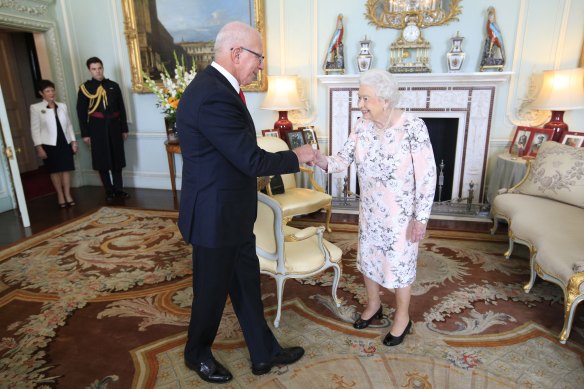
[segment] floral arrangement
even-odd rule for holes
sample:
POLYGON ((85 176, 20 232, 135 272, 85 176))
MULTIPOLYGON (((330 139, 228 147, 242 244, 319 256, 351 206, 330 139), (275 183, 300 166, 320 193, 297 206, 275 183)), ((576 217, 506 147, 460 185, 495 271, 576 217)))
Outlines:
POLYGON ((163 71, 161 74, 162 85, 157 84, 157 82, 151 79, 148 75, 144 73, 144 79, 147 87, 158 98, 157 107, 160 107, 166 119, 176 122, 176 112, 181 98, 184 91, 188 85, 194 78, 196 74, 195 65, 188 71, 186 70, 183 57, 180 62, 175 52, 174 57, 176 65, 174 72, 174 78, 170 76, 168 70, 163 65, 163 71))

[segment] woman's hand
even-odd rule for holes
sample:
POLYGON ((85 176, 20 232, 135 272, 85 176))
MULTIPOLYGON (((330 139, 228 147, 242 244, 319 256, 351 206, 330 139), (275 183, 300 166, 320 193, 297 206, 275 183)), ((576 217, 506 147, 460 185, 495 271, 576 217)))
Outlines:
POLYGON ((72 141, 71 144, 72 150, 74 154, 76 154, 78 150, 78 145, 76 141, 72 141))
POLYGON ((47 159, 47 155, 42 145, 39 145, 35 147, 36 149, 37 156, 42 159, 47 159))
POLYGON ((406 233, 406 239, 414 243, 421 241, 425 235, 427 225, 416 220, 412 219, 409 224, 406 233))

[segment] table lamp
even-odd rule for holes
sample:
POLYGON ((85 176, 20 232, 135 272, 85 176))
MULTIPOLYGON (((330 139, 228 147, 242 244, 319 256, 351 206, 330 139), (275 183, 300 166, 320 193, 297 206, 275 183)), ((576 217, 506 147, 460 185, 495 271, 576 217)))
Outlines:
POLYGON ((549 128, 554 130, 551 141, 560 141, 562 134, 568 130, 568 126, 563 120, 564 110, 584 109, 584 68, 575 68, 577 69, 554 70, 544 71, 542 86, 537 98, 531 105, 532 108, 552 111, 550 121, 544 125, 544 128, 549 128))
POLYGON ((297 76, 268 76, 268 92, 261 106, 262 109, 273 110, 279 112, 279 118, 274 124, 274 129, 279 129, 282 138, 286 140, 286 134, 293 130, 293 125, 288 119, 288 111, 302 108, 303 106, 298 95, 297 84, 297 76))

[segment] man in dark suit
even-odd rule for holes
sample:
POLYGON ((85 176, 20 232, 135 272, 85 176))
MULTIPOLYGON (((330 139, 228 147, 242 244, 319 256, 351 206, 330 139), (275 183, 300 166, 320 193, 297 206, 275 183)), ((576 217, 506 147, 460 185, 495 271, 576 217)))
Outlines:
POLYGON ((215 43, 215 61, 196 76, 184 92, 178 108, 177 123, 183 159, 183 174, 178 225, 185 240, 193 245, 193 301, 187 341, 184 354, 185 364, 207 382, 222 383, 232 379, 232 374, 213 357, 211 351, 228 295, 240 323, 250 355, 253 373, 259 375, 268 373, 273 366, 294 363, 303 356, 304 350, 300 347, 281 348, 265 321, 261 297, 259 263, 256 251, 253 228, 257 212, 257 177, 297 172, 301 163, 312 163, 315 157, 313 149, 307 145, 292 151, 269 153, 257 147, 255 127, 239 87, 255 80, 263 65, 261 34, 248 25, 240 22, 233 22, 224 26, 218 34, 215 43))
POLYGON ((91 147, 92 165, 94 170, 98 170, 104 188, 107 201, 111 201, 115 198, 123 199, 128 198, 129 194, 123 191, 122 167, 126 167, 124 146, 124 142, 128 137, 128 128, 125 108, 120 87, 117 83, 104 77, 103 63, 98 57, 91 57, 85 62, 92 78, 79 86, 77 105, 77 111, 81 133, 84 142, 91 147))

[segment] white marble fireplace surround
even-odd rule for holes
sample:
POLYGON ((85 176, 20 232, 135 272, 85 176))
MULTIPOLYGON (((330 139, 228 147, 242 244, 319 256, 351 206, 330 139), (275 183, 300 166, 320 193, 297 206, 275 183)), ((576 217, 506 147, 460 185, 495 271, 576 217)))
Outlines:
MULTIPOLYGON (((452 198, 467 196, 470 182, 474 183, 474 203, 482 202, 484 189, 489 140, 495 93, 497 86, 509 80, 511 72, 488 72, 484 73, 449 73, 401 74, 395 75, 398 80, 402 94, 399 107, 412 112, 423 118, 455 118, 459 119, 452 193, 452 198)), ((357 118, 361 116, 357 106, 357 96, 359 75, 327 75, 318 77, 319 82, 327 87, 327 122, 329 145, 329 153, 333 155, 340 150, 357 118)), ((335 196, 339 196, 340 183, 347 175, 350 183, 349 190, 355 192, 356 184, 355 168, 351 167, 348 172, 335 174, 328 183, 328 192, 335 196)), ((439 156, 439 151, 434 151, 439 156)))

